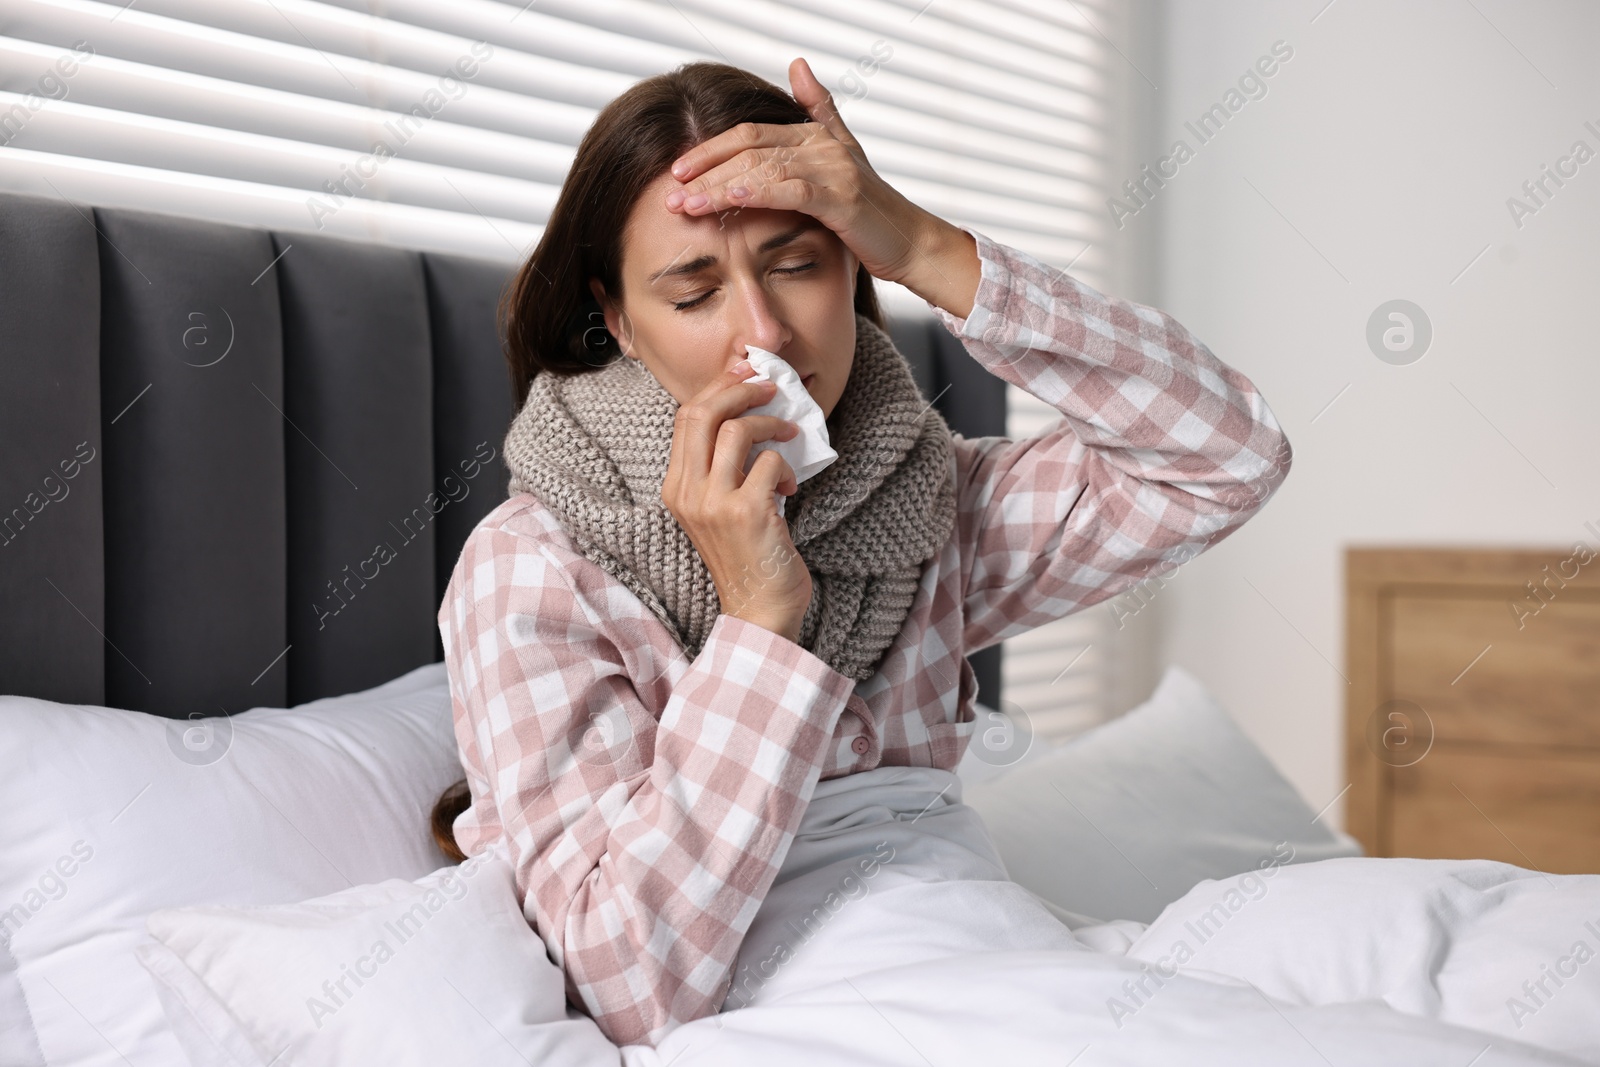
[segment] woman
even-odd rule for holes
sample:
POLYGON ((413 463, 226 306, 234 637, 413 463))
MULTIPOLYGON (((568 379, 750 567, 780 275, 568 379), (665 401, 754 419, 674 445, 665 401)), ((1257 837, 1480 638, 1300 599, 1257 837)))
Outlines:
POLYGON ((1285 435, 1256 389, 1164 312, 1106 296, 1022 252, 921 210, 877 176, 803 59, 789 70, 794 97, 736 67, 698 62, 638 83, 602 110, 581 144, 541 241, 508 293, 508 355, 521 409, 505 442, 512 492, 468 537, 439 613, 466 787, 441 799, 434 826, 447 850, 472 855, 501 842, 514 865, 526 915, 566 974, 568 997, 619 1044, 655 1044, 672 1027, 718 1010, 734 959, 819 781, 885 765, 955 769, 974 726, 970 653, 1107 599, 1234 531, 1259 509, 1288 473, 1285 435), (953 437, 883 330, 873 277, 906 284, 985 368, 1057 408, 1064 420, 1034 439, 953 437), (772 384, 747 382, 746 344, 776 352, 796 369, 827 418, 838 461, 803 483, 772 449, 744 471, 753 444, 792 436, 793 423, 742 413, 772 398, 772 384))

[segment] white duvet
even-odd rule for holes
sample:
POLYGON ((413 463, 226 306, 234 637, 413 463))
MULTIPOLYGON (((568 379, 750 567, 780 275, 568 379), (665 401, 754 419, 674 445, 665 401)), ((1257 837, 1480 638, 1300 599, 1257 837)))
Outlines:
POLYGON ((1489 1067, 1511 1064, 1600 1063, 1600 875, 1548 875, 1497 862, 1347 858, 1292 865, 1287 846, 1263 858, 1254 873, 1199 884, 1152 922, 1067 923, 1007 876, 978 814, 961 802, 959 778, 935 769, 892 767, 820 782, 777 879, 742 944, 723 1013, 678 1027, 655 1048, 627 1046, 621 1056, 627 1067, 876 1065, 1047 1064, 1057 1067, 1123 1064, 1387 1064, 1489 1067))

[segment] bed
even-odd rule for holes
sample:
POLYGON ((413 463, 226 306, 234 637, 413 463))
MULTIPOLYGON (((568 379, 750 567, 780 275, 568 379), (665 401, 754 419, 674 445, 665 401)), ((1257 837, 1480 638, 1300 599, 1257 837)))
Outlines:
MULTIPOLYGON (((27 196, 0 195, 0 436, 0 584, 7 608, 0 669, 0 1064, 23 1066, 479 1063, 700 1067, 723 1063, 1392 1063, 1600 1063, 1600 997, 1573 943, 1600 945, 1600 879, 1482 860, 1379 859, 1323 824, 1189 671, 1172 666, 1147 702, 1064 745, 1010 746, 1018 727, 999 712, 998 650, 978 661, 980 729, 958 772, 890 767, 823 783, 745 940, 722 1013, 677 1027, 655 1046, 616 1047, 565 1000, 560 970, 519 914, 505 857, 492 850, 454 868, 425 832, 431 802, 459 773, 433 616, 465 534, 506 492, 498 445, 512 412, 492 311, 509 268, 479 260, 27 196)), ((1005 396, 936 324, 899 322, 891 332, 956 433, 1000 433, 1005 396)))

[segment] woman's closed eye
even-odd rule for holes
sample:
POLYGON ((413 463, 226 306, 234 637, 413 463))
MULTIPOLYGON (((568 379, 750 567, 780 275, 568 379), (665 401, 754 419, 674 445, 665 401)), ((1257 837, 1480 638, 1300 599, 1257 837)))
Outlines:
MULTIPOLYGON (((682 302, 673 302, 674 308, 681 311, 691 310, 701 304, 717 291, 714 288, 691 300, 682 302)), ((803 273, 814 269, 820 265, 816 260, 805 264, 784 268, 774 268, 774 273, 794 275, 803 273)))

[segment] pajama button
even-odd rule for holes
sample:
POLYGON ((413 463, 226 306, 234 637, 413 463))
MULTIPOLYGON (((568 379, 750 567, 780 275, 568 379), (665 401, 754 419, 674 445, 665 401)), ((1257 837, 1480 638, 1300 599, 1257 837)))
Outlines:
POLYGON ((865 754, 870 747, 870 741, 864 736, 859 736, 854 739, 851 746, 854 752, 860 755, 865 754))

